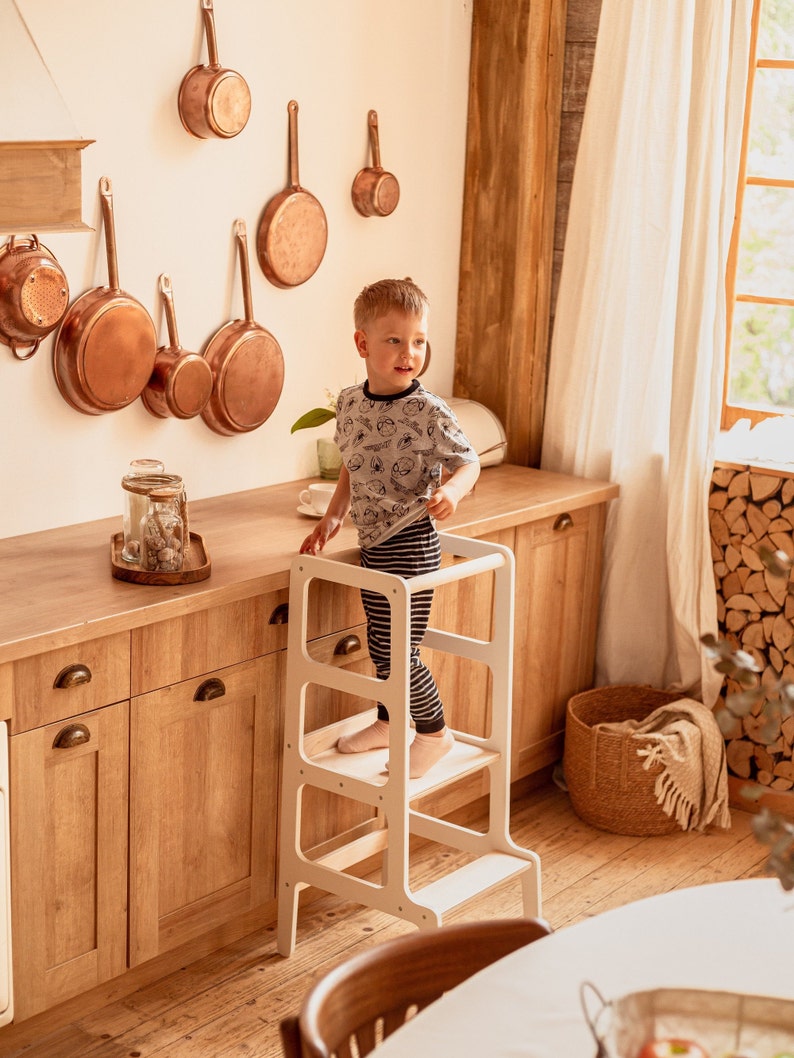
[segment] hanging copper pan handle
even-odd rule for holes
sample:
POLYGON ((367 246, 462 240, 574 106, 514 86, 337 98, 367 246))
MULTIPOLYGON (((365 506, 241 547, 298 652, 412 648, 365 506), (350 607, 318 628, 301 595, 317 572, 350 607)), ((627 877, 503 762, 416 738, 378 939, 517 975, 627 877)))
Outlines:
POLYGON ((245 223, 242 219, 237 219, 235 223, 235 236, 237 244, 243 297, 244 317, 248 323, 254 323, 253 304, 252 300, 249 259, 247 244, 247 231, 245 223))
POLYGON ((297 101, 291 100, 288 104, 288 123, 290 183, 292 190, 296 191, 300 190, 298 142, 298 127, 297 123, 299 107, 297 101))
POLYGON ((175 351, 181 351, 174 304, 172 283, 169 275, 164 273, 159 276, 159 286, 163 301, 170 347, 175 351))
POLYGON ((216 70, 220 68, 217 45, 216 30, 214 16, 213 0, 202 0, 202 15, 208 52, 208 64, 211 68, 216 70))
POLYGON ((231 321, 220 328, 208 342, 204 355, 212 371, 213 383, 211 397, 200 415, 213 432, 225 435, 251 431, 261 426, 272 413, 279 400, 284 380, 284 363, 282 351, 274 336, 254 320, 245 222, 238 218, 234 227, 239 259, 245 318, 231 321))
POLYGON ((320 202, 308 191, 300 185, 298 153, 298 103, 292 99, 288 105, 289 135, 289 186, 269 200, 260 221, 257 236, 257 255, 263 273, 270 282, 281 288, 294 287, 308 280, 318 268, 325 254, 328 232, 326 215, 320 202))
POLYGON ((87 291, 74 301, 65 314, 56 338, 53 355, 53 368, 57 384, 62 396, 77 411, 95 415, 124 408, 139 396, 152 373, 156 352, 156 335, 153 321, 141 303, 120 289, 118 271, 112 186, 109 177, 102 177, 99 184, 108 267, 108 285, 87 291))
POLYGON ((362 216, 387 216, 392 213, 398 204, 400 192, 396 177, 382 168, 380 153, 378 118, 376 110, 370 110, 368 116, 369 137, 373 165, 360 170, 356 176, 352 187, 351 194, 354 207, 362 216))
POLYGON ((197 353, 184 351, 179 340, 171 279, 167 273, 159 275, 159 286, 163 302, 170 345, 158 348, 152 375, 141 395, 143 404, 150 413, 159 418, 176 417, 184 420, 198 415, 205 407, 212 391, 212 371, 205 358, 197 353))
POLYGON ((187 72, 181 83, 178 95, 178 110, 183 127, 192 135, 198 138, 231 138, 239 134, 247 123, 251 108, 251 97, 249 88, 244 78, 235 71, 221 67, 218 54, 214 16, 213 0, 201 0, 201 7, 208 52, 209 65, 197 65, 187 72))
POLYGON ((108 270, 108 285, 112 292, 120 292, 116 242, 115 219, 111 180, 107 177, 102 177, 99 184, 105 236, 107 264, 108 270))

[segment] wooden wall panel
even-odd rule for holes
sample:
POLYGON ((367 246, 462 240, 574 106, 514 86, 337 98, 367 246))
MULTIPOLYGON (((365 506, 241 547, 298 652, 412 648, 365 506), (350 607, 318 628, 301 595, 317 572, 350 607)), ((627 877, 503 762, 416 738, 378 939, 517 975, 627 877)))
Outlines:
POLYGON ((562 265, 574 168, 582 127, 584 112, 592 71, 601 4, 601 0, 569 0, 568 5, 560 133, 560 142, 556 198, 549 337, 552 333, 559 282, 562 265))
POLYGON ((508 439, 507 460, 530 466, 539 460, 546 372, 556 181, 564 53, 566 0, 476 0, 473 19, 468 131, 459 290, 459 310, 454 394, 480 401, 496 413, 505 425, 508 439))
POLYGON ((549 344, 563 253, 572 178, 591 70, 602 0, 474 0, 468 134, 459 289, 459 307, 454 394, 485 403, 503 420, 509 441, 507 460, 537 466, 540 458, 549 344))

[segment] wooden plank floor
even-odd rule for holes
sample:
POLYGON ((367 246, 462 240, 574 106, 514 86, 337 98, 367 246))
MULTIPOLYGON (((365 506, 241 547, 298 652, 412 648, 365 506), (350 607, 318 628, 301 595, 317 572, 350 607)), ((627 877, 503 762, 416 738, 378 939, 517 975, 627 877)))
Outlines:
MULTIPOLYGON (((410 925, 324 895, 301 910, 296 951, 288 960, 276 954, 274 929, 253 934, 97 1011, 81 1016, 79 1001, 75 1001, 75 1020, 63 1028, 9 1050, 0 1046, 0 1058, 240 1058, 280 1058, 279 1019, 296 1010, 310 983, 343 958, 378 941, 412 930, 410 925)), ((766 855, 751 832, 749 814, 734 811, 732 829, 641 838, 613 835, 588 827, 573 813, 567 795, 551 784, 525 794, 512 810, 512 833, 516 842, 541 854, 544 915, 557 930, 581 919, 646 896, 696 884, 764 875, 766 855)), ((512 881, 446 920, 520 915, 520 886, 512 881)), ((431 878, 449 869, 457 854, 430 845, 417 853, 414 878, 431 878)))

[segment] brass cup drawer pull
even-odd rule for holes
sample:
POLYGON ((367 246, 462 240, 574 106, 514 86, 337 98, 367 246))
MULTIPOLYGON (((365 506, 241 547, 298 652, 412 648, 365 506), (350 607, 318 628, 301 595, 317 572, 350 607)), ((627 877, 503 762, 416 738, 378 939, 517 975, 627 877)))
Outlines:
POLYGON ((58 674, 55 678, 53 685, 54 689, 68 689, 77 686, 89 683, 92 678, 92 673, 88 666, 80 663, 76 663, 65 667, 58 674))
POLYGON ((345 656, 353 654, 360 650, 362 645, 359 636, 354 634, 350 634, 339 640, 334 649, 334 656, 345 656))
POLYGON ((83 724, 79 723, 75 723, 67 726, 59 731, 54 740, 52 745, 54 749, 69 749, 89 742, 91 738, 90 730, 83 724))
POLYGON ((217 698, 222 697, 226 694, 226 687, 222 680, 218 678, 210 678, 202 683, 197 689, 193 697, 193 701, 209 701, 217 698))
POLYGON ((563 531, 572 528, 574 524, 573 520, 570 514, 566 512, 558 516, 553 525, 553 531, 563 531))
POLYGON ((273 610, 269 618, 269 624, 274 625, 288 623, 289 615, 289 603, 281 603, 273 610))

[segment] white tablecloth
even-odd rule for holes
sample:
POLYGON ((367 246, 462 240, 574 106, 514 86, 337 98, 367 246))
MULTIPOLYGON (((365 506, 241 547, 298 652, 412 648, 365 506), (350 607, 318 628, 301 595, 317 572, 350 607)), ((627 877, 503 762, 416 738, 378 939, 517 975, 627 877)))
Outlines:
POLYGON ((755 879, 698 886, 638 901, 562 929, 506 957, 451 991, 386 1040, 376 1053, 383 1058, 593 1058, 597 1047, 582 1011, 579 988, 583 980, 593 982, 606 1000, 653 988, 694 988, 747 993, 794 999, 794 893, 786 894, 776 879, 755 879))

